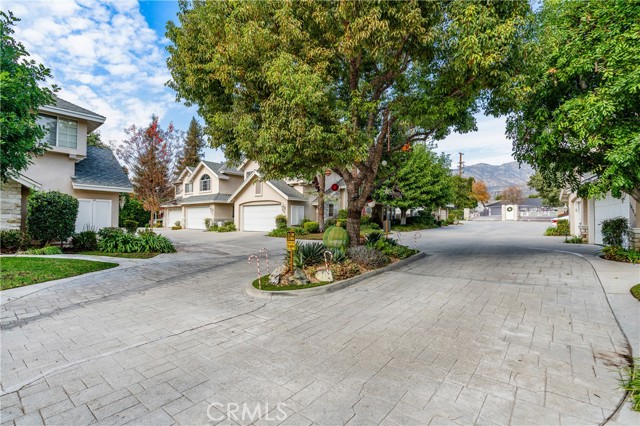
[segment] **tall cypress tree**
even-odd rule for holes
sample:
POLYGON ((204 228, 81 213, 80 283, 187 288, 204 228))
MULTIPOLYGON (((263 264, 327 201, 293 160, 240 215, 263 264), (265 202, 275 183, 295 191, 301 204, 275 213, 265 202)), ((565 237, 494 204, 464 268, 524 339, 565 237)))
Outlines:
POLYGON ((204 154, 203 151, 205 144, 202 128, 194 118, 192 118, 186 136, 183 150, 178 159, 176 171, 176 176, 179 176, 187 166, 195 167, 201 160, 204 154))

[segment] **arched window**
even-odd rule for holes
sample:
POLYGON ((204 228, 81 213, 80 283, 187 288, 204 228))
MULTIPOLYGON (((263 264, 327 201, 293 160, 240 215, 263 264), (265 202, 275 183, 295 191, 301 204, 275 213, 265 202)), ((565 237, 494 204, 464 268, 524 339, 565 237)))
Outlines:
POLYGON ((211 180, 210 175, 206 174, 201 177, 200 182, 200 191, 207 191, 211 190, 211 180))

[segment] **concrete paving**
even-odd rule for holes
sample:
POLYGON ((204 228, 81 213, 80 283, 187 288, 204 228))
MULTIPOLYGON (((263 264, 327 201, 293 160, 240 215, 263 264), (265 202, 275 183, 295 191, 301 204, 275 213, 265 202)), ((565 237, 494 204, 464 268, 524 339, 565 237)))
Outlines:
MULTIPOLYGON (((254 266, 247 265, 247 255, 267 246, 272 252, 271 267, 284 252, 284 241, 246 233, 217 234, 178 230, 167 234, 178 243, 179 253, 131 263, 116 269, 39 288, 27 294, 2 292, 1 320, 2 425, 69 424, 281 424, 285 425, 566 424, 601 424, 613 414, 623 395, 619 387, 619 372, 631 352, 588 256, 557 252, 565 247, 558 239, 538 237, 545 224, 479 222, 422 232, 417 244, 432 255, 399 271, 389 272, 334 294, 267 301, 248 298, 243 285, 255 276, 254 266)), ((413 232, 400 237, 413 242, 413 232)))

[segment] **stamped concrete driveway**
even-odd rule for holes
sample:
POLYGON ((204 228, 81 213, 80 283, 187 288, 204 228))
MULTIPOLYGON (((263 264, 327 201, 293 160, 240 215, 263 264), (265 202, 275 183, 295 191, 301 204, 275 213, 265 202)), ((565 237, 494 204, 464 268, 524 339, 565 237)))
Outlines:
POLYGON ((623 395, 618 386, 618 367, 626 362, 628 348, 590 264, 578 256, 552 251, 539 236, 541 225, 522 223, 471 223, 461 226, 423 232, 417 243, 432 255, 400 271, 389 272, 334 294, 266 301, 247 297, 243 285, 255 276, 255 270, 247 265, 246 256, 266 245, 273 253, 284 242, 249 234, 213 234, 184 231, 168 234, 179 242, 180 252, 51 286, 43 286, 31 294, 2 292, 2 425, 56 424, 60 425, 109 424, 249 424, 322 425, 551 424, 600 424, 612 414, 623 395))

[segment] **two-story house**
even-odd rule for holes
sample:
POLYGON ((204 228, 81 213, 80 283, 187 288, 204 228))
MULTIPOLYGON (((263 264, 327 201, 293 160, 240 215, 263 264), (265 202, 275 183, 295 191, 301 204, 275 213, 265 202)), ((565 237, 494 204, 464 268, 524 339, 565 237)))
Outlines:
POLYGON ((133 189, 131 182, 109 148, 101 148, 87 145, 87 135, 95 130, 104 123, 105 117, 59 98, 55 96, 55 103, 39 108, 38 123, 46 128, 47 132, 42 143, 46 143, 49 147, 45 154, 32 159, 33 163, 17 177, 2 185, 0 205, 1 210, 0 225, 2 229, 25 229, 27 209, 27 200, 30 190, 50 191, 54 190, 74 196, 79 200, 79 210, 76 222, 76 231, 114 226, 118 226, 119 200, 120 193, 132 193, 133 189))

